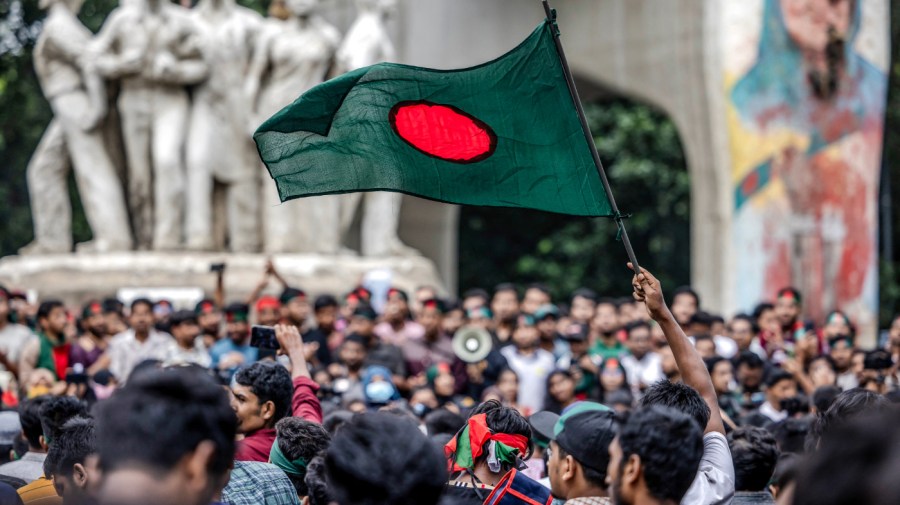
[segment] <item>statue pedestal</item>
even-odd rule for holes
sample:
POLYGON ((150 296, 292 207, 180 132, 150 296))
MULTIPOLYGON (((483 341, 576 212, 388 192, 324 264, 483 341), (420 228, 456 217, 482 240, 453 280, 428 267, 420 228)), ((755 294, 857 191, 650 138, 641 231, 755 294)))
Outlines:
MULTIPOLYGON (((184 307, 194 302, 201 292, 210 297, 214 292, 216 275, 210 271, 210 264, 225 263, 225 301, 244 300, 261 280, 267 255, 251 254, 169 252, 122 252, 124 253, 9 256, 0 259, 0 283, 10 289, 34 290, 40 299, 57 298, 68 304, 80 304, 92 298, 101 298, 114 295, 120 291, 135 296, 164 294, 175 303, 184 307)), ((359 284, 367 273, 376 270, 390 270, 391 284, 409 292, 422 285, 432 285, 445 292, 444 284, 431 260, 420 256, 408 257, 364 258, 348 254, 331 256, 290 254, 271 256, 277 270, 292 286, 301 288, 312 296, 328 293, 339 297, 359 284)), ((265 292, 277 295, 282 289, 273 278, 265 292)))

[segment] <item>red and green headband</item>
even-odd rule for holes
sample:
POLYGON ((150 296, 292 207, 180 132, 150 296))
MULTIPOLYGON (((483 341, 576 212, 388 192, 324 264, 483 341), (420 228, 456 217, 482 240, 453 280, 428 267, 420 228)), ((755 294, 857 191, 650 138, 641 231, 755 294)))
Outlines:
MULTIPOLYGON (((499 462, 514 465, 518 456, 524 457, 527 451, 529 441, 526 436, 500 433, 492 433, 486 422, 486 414, 482 413, 470 417, 465 428, 445 445, 444 451, 450 462, 451 473, 474 468, 476 460, 485 453, 485 446, 493 441, 493 454, 499 462)), ((491 451, 491 447, 486 450, 491 451)))

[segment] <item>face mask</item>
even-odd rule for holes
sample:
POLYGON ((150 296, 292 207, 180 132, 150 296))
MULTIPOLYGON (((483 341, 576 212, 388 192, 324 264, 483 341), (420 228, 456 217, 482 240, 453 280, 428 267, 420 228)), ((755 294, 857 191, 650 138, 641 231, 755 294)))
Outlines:
POLYGON ((433 410, 426 405, 421 403, 417 403, 411 406, 414 414, 419 418, 423 418, 433 410))
POLYGON ((369 383, 365 388, 365 394, 370 403, 379 404, 385 404, 389 402, 394 395, 394 391, 393 387, 390 383, 382 381, 369 383))

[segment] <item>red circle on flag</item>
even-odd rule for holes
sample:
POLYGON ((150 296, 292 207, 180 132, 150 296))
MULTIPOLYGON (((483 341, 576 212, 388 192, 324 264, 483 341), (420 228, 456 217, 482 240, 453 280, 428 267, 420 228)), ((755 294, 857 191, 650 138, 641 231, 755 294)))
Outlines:
POLYGON ((493 154, 496 148, 497 140, 496 134, 487 124, 475 117, 453 106, 423 101, 405 101, 397 103, 390 111, 389 120, 392 128, 399 137, 414 148, 427 155, 447 161, 458 163, 472 163, 484 160, 493 154))

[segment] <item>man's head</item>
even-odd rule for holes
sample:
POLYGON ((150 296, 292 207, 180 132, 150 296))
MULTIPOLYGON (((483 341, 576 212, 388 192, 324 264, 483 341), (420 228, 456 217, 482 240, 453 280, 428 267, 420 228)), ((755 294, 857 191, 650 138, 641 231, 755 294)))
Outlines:
POLYGON ((830 340, 829 343, 830 350, 829 355, 833 360, 838 372, 843 373, 851 368, 854 349, 853 339, 849 336, 839 336, 830 340))
POLYGON ((47 396, 40 396, 21 403, 19 407, 20 418, 23 434, 28 443, 29 451, 46 452, 47 448, 46 440, 43 439, 43 430, 40 413, 42 406, 51 397, 47 396))
POLYGON ((281 304, 278 298, 271 296, 261 296, 256 302, 255 307, 258 324, 266 326, 272 326, 277 325, 281 317, 281 304))
POLYGON ((332 438, 321 424, 294 417, 287 417, 282 419, 275 425, 277 441, 273 445, 270 457, 270 462, 284 471, 293 483, 300 498, 309 494, 305 481, 308 465, 319 454, 326 450, 332 438))
POLYGON ((554 305, 550 304, 540 305, 533 315, 539 334, 540 341, 551 342, 555 341, 557 334, 557 326, 560 316, 559 308, 554 305))
POLYGON ((557 424, 556 432, 550 443, 550 455, 548 461, 548 472, 553 496, 566 501, 578 497, 605 496, 607 469, 609 462, 609 446, 616 434, 616 425, 613 412, 606 410, 577 411, 574 415, 563 415, 557 424))
POLYGON ((196 315, 198 324, 203 332, 205 334, 218 336, 222 319, 222 314, 216 307, 215 302, 210 299, 204 299, 196 304, 194 311, 196 315))
POLYGON ((657 406, 642 408, 635 412, 619 430, 609 449, 610 459, 607 472, 607 479, 614 502, 620 505, 631 505, 648 498, 679 503, 695 478, 703 452, 702 430, 693 419, 673 409, 657 406))
POLYGON ((279 298, 281 306, 281 313, 282 317, 298 327, 305 325, 310 314, 310 305, 305 292, 296 288, 288 287, 283 290, 279 298))
POLYGON ((700 308, 700 301, 699 296, 690 286, 680 286, 672 292, 671 311, 676 320, 681 326, 685 327, 690 324, 691 320, 700 308))
POLYGON ((103 308, 101 302, 97 300, 94 300, 84 304, 81 316, 81 325, 83 330, 99 337, 105 336, 107 332, 106 327, 106 322, 103 313, 103 308))
POLYGON ((188 505, 206 505, 225 486, 235 451, 236 419, 225 391, 204 370, 194 367, 178 367, 170 369, 148 372, 133 378, 109 399, 97 404, 97 428, 100 469, 104 472, 99 494, 101 503, 123 505, 153 503, 178 503, 188 505))
POLYGON ((583 324, 588 324, 592 318, 596 310, 597 296, 596 292, 587 288, 580 288, 572 293, 570 311, 570 315, 574 321, 583 324))
POLYGON ((248 434, 264 428, 271 428, 289 413, 293 391, 293 386, 289 372, 280 364, 262 361, 241 369, 233 377, 231 385, 231 405, 237 417, 238 433, 248 434))
POLYGON ((778 369, 773 369, 766 379, 766 400, 776 410, 781 411, 781 401, 797 396, 797 382, 793 375, 785 371, 778 369))
POLYGON ((745 314, 737 314, 731 321, 728 326, 728 334, 735 342, 740 352, 749 350, 754 338, 753 321, 751 317, 745 314))
POLYGON ((739 355, 736 377, 738 382, 743 389, 749 391, 759 390, 762 384, 765 370, 765 365, 761 358, 756 354, 750 351, 744 351, 739 355))
POLYGON ((714 389, 718 395, 726 394, 730 392, 732 382, 734 381, 733 369, 731 361, 721 357, 715 357, 705 360, 712 382, 714 389))
POLYGON ((786 287, 778 291, 775 306, 775 314, 781 327, 786 329, 793 325, 799 318, 802 307, 802 299, 799 291, 792 287, 786 287))
POLYGON ((367 348, 365 340, 360 335, 352 334, 347 336, 341 344, 338 353, 338 361, 347 367, 351 371, 357 371, 361 369, 367 357, 367 348))
POLYGON ((0 325, 9 321, 10 314, 9 297, 10 295, 8 290, 4 287, 0 285, 0 325))
POLYGON ((446 307, 444 302, 438 299, 423 300, 418 316, 418 322, 425 330, 426 336, 433 338, 440 334, 442 330, 442 323, 446 307))
POLYGON ((604 336, 611 336, 615 331, 619 329, 618 324, 618 311, 614 300, 607 298, 599 300, 596 305, 595 313, 591 321, 591 330, 594 332, 604 336))
POLYGON ((188 310, 181 310, 173 313, 170 317, 170 333, 182 347, 188 348, 193 347, 195 339, 200 334, 200 330, 195 313, 188 310))
POLYGON ((154 305, 149 299, 143 298, 139 298, 132 301, 130 308, 130 315, 129 320, 131 328, 137 333, 143 335, 148 333, 153 326, 155 322, 153 311, 154 305))
POLYGON ((519 311, 519 304, 518 293, 515 285, 508 283, 504 283, 495 287, 494 294, 492 299, 490 308, 497 320, 505 322, 512 322, 519 311))
POLYGON ((528 314, 535 314, 539 307, 543 305, 547 305, 551 303, 551 298, 549 290, 545 285, 538 283, 529 285, 527 288, 520 306, 520 312, 528 314))
POLYGON ((82 402, 74 397, 51 397, 41 404, 39 413, 41 422, 43 441, 46 446, 51 447, 58 436, 64 424, 74 417, 87 417, 87 408, 82 402))
POLYGON ((710 416, 710 408, 696 390, 682 383, 673 383, 666 380, 662 380, 650 386, 646 391, 640 402, 641 407, 660 406, 672 408, 689 416, 704 430, 707 426, 710 416))
POLYGON ((99 484, 99 475, 94 470, 95 465, 88 464, 88 458, 97 454, 97 442, 93 418, 76 417, 68 421, 61 429, 43 464, 44 475, 52 479, 57 492, 66 505, 78 505, 92 502, 93 494, 99 484))
POLYGON ((360 301, 353 311, 351 316, 347 331, 353 333, 355 333, 365 338, 371 338, 374 334, 374 328, 377 317, 375 310, 366 302, 360 301))
POLYGON ((334 330, 334 326, 337 318, 339 307, 339 303, 337 299, 330 295, 319 295, 314 302, 314 316, 318 328, 325 333, 329 333, 334 330))
POLYGON ((326 478, 335 503, 342 505, 433 505, 438 503, 447 479, 446 462, 435 445, 408 419, 387 413, 378 412, 354 417, 352 421, 344 425, 334 437, 325 457, 326 478))
POLYGON ((778 462, 779 452, 774 438, 768 430, 752 426, 743 426, 729 433, 727 437, 735 471, 735 491, 748 491, 753 492, 765 490, 778 462))
POLYGON ((648 323, 641 321, 637 321, 631 323, 626 326, 627 338, 627 345, 630 351, 637 359, 641 359, 650 352, 652 351, 652 344, 651 329, 648 323))
POLYGON ((63 335, 67 321, 67 315, 63 303, 57 300, 49 300, 41 303, 37 312, 37 320, 39 328, 45 333, 54 337, 59 337, 63 335))
POLYGON ((531 349, 538 345, 539 339, 539 335, 533 317, 526 314, 522 314, 517 319, 517 323, 512 337, 513 343, 518 349, 524 350, 531 349))
POLYGON ((409 318, 410 314, 409 305, 409 298, 405 291, 393 287, 388 290, 386 303, 384 309, 384 318, 388 321, 398 323, 404 321, 409 318))
POLYGON ((246 341, 250 334, 249 315, 249 306, 244 303, 231 303, 224 309, 226 324, 226 333, 230 339, 238 345, 242 345, 246 341))
POLYGON ((708 359, 712 358, 716 356, 716 348, 714 339, 710 334, 706 333, 696 334, 694 338, 695 340, 695 347, 701 358, 708 359))

